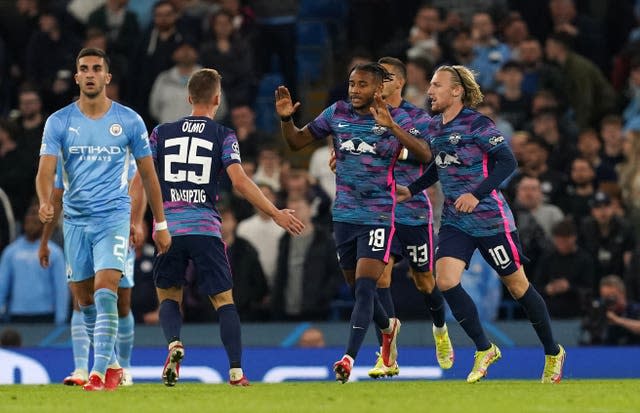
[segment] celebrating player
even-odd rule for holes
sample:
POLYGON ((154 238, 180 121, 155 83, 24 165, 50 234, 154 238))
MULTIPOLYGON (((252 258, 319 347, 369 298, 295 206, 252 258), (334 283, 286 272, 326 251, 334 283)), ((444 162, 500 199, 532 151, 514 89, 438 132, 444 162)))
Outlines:
MULTIPOLYGON (((437 287, 433 273, 433 221, 431 203, 425 192, 421 192, 406 202, 397 204, 394 216, 396 232, 393 237, 390 258, 381 277, 377 282, 377 291, 384 308, 392 318, 395 313, 390 288, 392 270, 396 257, 409 259, 410 274, 417 288, 422 294, 433 321, 433 333, 436 346, 436 357, 441 368, 448 369, 452 367, 454 359, 454 353, 445 322, 444 301, 442 294, 437 287)), ((402 92, 406 79, 406 69, 404 63, 398 59, 391 57, 383 57, 377 61, 392 75, 392 79, 384 83, 382 95, 387 104, 405 110, 411 117, 415 126, 421 133, 422 137, 426 138, 426 127, 430 118, 426 111, 413 105, 402 98, 402 92)), ((423 173, 425 164, 403 152, 393 170, 398 184, 407 185, 416 179, 423 173)), ((398 374, 399 370, 386 368, 379 356, 375 367, 369 371, 369 376, 376 378, 398 374)))
POLYGON ((128 167, 133 153, 155 218, 164 224, 165 229, 158 232, 155 239, 159 254, 166 252, 171 244, 171 236, 166 228, 159 184, 153 166, 146 129, 140 116, 128 108, 107 98, 105 86, 111 81, 108 56, 101 49, 85 48, 77 55, 75 80, 81 91, 77 101, 54 113, 46 120, 36 184, 40 206, 39 213, 42 223, 52 222, 55 208, 51 202, 58 156, 62 157, 63 173, 68 184, 63 203, 65 259, 74 297, 78 300, 90 338, 94 339, 94 364, 88 381, 83 387, 87 391, 113 390, 120 384, 123 372, 116 358, 114 347, 118 327, 117 296, 116 292, 125 266, 130 228, 130 201, 127 182, 128 167))
MULTIPOLYGON (((229 360, 229 384, 239 386, 250 385, 241 368, 241 330, 240 321, 232 295, 232 279, 224 244, 221 239, 221 218, 216 208, 218 177, 224 168, 235 188, 252 204, 273 219, 275 223, 294 235, 299 234, 305 226, 288 209, 278 210, 242 170, 239 148, 235 132, 213 121, 221 99, 220 75, 214 69, 201 69, 192 74, 187 85, 192 114, 175 122, 158 125, 152 133, 150 140, 170 229, 174 236, 174 242, 168 253, 157 257, 153 271, 160 304, 159 317, 168 344, 169 352, 163 369, 162 378, 165 385, 174 387, 179 377, 179 369, 185 353, 180 337, 182 321, 180 310, 188 260, 192 260, 197 271, 199 290, 208 296, 219 317, 220 335, 229 360)), ((156 222, 156 230, 163 228, 156 222)))
POLYGON ((522 265, 527 259, 523 256, 512 214, 502 195, 497 189, 500 183, 512 173, 516 166, 516 161, 511 151, 492 121, 472 108, 482 101, 483 96, 472 72, 464 66, 441 66, 434 74, 428 91, 432 111, 436 114, 429 123, 427 133, 435 160, 421 177, 406 188, 398 186, 398 199, 403 200, 422 191, 437 181, 441 182, 445 198, 443 214, 436 252, 436 265, 437 283, 458 322, 475 344, 477 350, 473 367, 467 378, 467 382, 476 382, 486 375, 488 367, 501 357, 500 349, 488 340, 480 323, 476 306, 460 284, 462 274, 476 248, 497 272, 511 294, 523 307, 544 347, 545 363, 542 379, 543 383, 556 383, 561 380, 563 364, 566 356, 565 349, 554 341, 548 311, 542 298, 526 278, 522 265))
POLYGON ((281 119, 282 133, 292 150, 298 150, 315 141, 333 134, 333 147, 336 154, 336 170, 337 190, 333 211, 334 229, 339 259, 346 280, 355 287, 355 303, 351 318, 351 327, 346 354, 333 365, 337 380, 345 383, 349 378, 353 364, 372 318, 383 333, 382 358, 385 368, 395 368, 397 356, 396 339, 400 325, 399 319, 388 317, 376 294, 376 280, 380 277, 389 258, 394 227, 395 187, 393 168, 403 145, 419 159, 426 162, 430 157, 427 143, 411 134, 419 135, 407 113, 397 108, 389 110, 381 97, 383 82, 391 79, 390 75, 378 62, 355 65, 349 76, 349 101, 339 101, 328 107, 313 121, 300 130, 294 124, 291 118, 301 103, 294 104, 286 87, 281 86, 275 91, 276 109, 281 119))

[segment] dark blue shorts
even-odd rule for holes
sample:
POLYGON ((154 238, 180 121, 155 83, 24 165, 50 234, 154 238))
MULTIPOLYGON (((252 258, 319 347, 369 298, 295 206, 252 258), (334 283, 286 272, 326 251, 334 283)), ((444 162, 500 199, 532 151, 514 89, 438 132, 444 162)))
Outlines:
POLYGON ((232 288, 232 276, 226 253, 226 246, 220 238, 212 236, 196 235, 187 235, 172 237, 172 244, 168 252, 155 257, 153 270, 153 274, 156 287, 163 289, 174 287, 183 287, 186 283, 185 273, 189 260, 193 262, 199 291, 208 296, 219 294, 232 288))
POLYGON ((398 262, 403 258, 407 258, 411 267, 416 271, 421 272, 431 272, 433 269, 433 238, 432 225, 411 226, 400 224, 395 224, 396 230, 393 237, 391 252, 398 262))
POLYGON ((357 262, 360 258, 371 258, 383 261, 386 264, 389 258, 391 247, 391 241, 393 234, 393 228, 387 226, 365 225, 354 224, 339 222, 334 222, 334 233, 338 257, 340 265, 343 270, 355 270, 357 262))
POLYGON ((438 241, 436 251, 436 260, 443 257, 453 257, 463 260, 466 264, 467 270, 471 258, 476 248, 478 249, 486 261, 499 275, 504 276, 512 274, 517 271, 520 266, 529 262, 528 258, 523 254, 517 231, 509 233, 501 233, 493 236, 475 237, 464 232, 450 225, 441 226, 438 236, 438 241))

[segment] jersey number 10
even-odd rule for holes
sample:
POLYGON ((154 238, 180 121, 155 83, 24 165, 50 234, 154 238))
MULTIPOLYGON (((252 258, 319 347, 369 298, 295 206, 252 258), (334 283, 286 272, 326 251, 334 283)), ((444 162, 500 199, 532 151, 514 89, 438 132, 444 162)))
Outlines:
POLYGON ((165 148, 176 146, 180 147, 177 154, 166 154, 164 158, 164 180, 168 182, 182 182, 187 181, 192 183, 204 185, 210 182, 211 167, 212 161, 211 156, 198 156, 198 148, 203 148, 209 151, 213 150, 213 143, 204 139, 187 137, 178 137, 165 140, 165 148), (174 167, 173 164, 179 164, 200 165, 202 168, 202 173, 197 175, 196 171, 180 169, 178 165, 174 167), (172 167, 177 170, 174 174, 172 171, 172 167))

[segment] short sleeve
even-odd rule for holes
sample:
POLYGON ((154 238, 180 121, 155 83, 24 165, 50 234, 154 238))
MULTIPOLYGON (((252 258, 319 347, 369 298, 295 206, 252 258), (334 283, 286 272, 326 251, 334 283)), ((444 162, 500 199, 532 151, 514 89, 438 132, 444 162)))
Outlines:
POLYGON ((137 114, 135 114, 130 125, 131 132, 129 135, 129 146, 134 157, 137 159, 143 158, 151 155, 150 143, 146 127, 141 117, 137 114))
POLYGON ((223 167, 226 168, 235 163, 241 163, 241 160, 239 146, 235 132, 228 129, 223 141, 221 154, 223 167))
POLYGON ((63 135, 64 131, 62 121, 57 116, 53 115, 47 119, 44 128, 40 152, 40 156, 47 155, 53 155, 57 156, 61 151, 63 135))
POLYGON ((308 129, 316 140, 320 140, 325 138, 329 135, 333 133, 331 125, 331 121, 335 112, 336 107, 337 103, 335 103, 330 106, 326 108, 312 121, 307 125, 308 129))
POLYGON ((54 183, 54 187, 57 189, 64 189, 63 178, 63 167, 62 165, 63 161, 61 157, 59 156, 57 161, 55 178, 54 183))
POLYGON ((471 129, 471 134, 476 137, 476 141, 484 153, 488 153, 493 152, 500 148, 509 147, 502 134, 496 127, 492 120, 485 116, 480 116, 474 120, 471 129))

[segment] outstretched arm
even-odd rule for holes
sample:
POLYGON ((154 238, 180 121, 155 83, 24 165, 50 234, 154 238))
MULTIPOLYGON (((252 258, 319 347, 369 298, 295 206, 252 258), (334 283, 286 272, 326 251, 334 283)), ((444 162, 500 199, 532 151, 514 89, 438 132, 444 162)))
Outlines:
POLYGON ((292 116, 300 105, 300 101, 293 104, 289 91, 285 86, 279 86, 275 93, 275 105, 278 116, 281 118, 281 128, 283 136, 287 142, 288 146, 295 151, 299 150, 310 144, 315 140, 313 136, 306 126, 301 129, 297 128, 293 121, 292 116))
POLYGON ((305 227, 293 214, 294 211, 287 209, 279 210, 268 200, 257 186, 245 173, 242 167, 239 163, 233 163, 226 170, 228 175, 231 180, 233 185, 250 203, 273 219, 275 223, 293 235, 299 235, 305 227))

